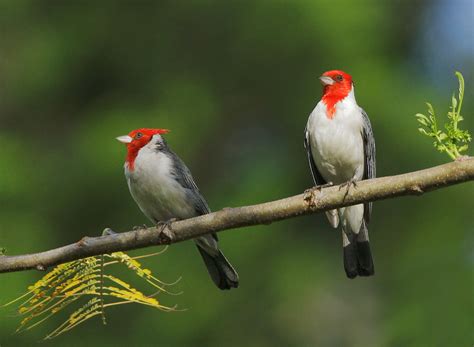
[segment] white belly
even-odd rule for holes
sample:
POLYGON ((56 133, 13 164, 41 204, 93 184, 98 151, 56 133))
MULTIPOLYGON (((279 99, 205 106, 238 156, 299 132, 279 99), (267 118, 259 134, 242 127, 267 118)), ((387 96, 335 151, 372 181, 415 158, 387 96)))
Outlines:
POLYGON ((336 184, 344 183, 351 179, 361 180, 363 176, 364 166, 364 150, 362 134, 362 117, 359 109, 357 105, 348 105, 343 102, 336 105, 336 111, 333 118, 329 119, 326 115, 326 106, 320 101, 310 116, 307 129, 309 130, 312 155, 318 170, 326 181, 336 184))
POLYGON ((135 161, 135 167, 133 172, 129 172, 127 168, 125 170, 127 180, 131 194, 134 199, 143 213, 153 222, 164 221, 174 218, 181 219, 185 219, 195 216, 196 212, 193 205, 187 197, 187 190, 180 185, 170 174, 171 168, 171 160, 161 153, 149 152, 141 149, 135 161))

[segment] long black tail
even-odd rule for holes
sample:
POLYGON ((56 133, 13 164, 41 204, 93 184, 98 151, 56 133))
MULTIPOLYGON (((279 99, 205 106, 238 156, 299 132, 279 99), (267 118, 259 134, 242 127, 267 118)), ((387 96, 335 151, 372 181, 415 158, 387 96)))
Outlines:
POLYGON ((362 276, 371 276, 375 274, 374 265, 369 243, 367 231, 366 227, 362 227, 358 235, 350 232, 348 233, 343 232, 344 243, 343 252, 344 269, 348 278, 355 278, 357 275, 362 276))
POLYGON ((228 261, 219 249, 217 255, 211 255, 198 245, 196 245, 203 259, 209 273, 213 281, 217 287, 223 290, 234 288, 237 288, 239 284, 239 278, 237 273, 230 263, 228 261))

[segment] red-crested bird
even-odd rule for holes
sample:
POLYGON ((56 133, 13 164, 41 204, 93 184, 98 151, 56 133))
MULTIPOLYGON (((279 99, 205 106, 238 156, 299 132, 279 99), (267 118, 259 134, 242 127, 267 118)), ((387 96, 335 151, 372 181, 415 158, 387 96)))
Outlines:
MULTIPOLYGON (((348 189, 359 180, 374 178, 376 173, 375 150, 375 142, 369 118, 363 109, 358 106, 354 94, 354 84, 350 75, 340 70, 333 70, 324 73, 320 78, 323 88, 323 96, 310 115, 306 126, 304 143, 314 183, 318 186, 337 184, 344 184, 348 189)), ((340 221, 342 225, 343 251, 343 262, 347 277, 352 278, 358 276, 370 276, 374 274, 374 264, 369 244, 368 227, 373 203, 365 203, 357 205, 330 211, 326 213, 332 227, 337 228, 340 221)))
MULTIPOLYGON (((128 135, 117 137, 118 141, 126 144, 127 150, 126 160, 124 165, 125 175, 131 195, 145 216, 154 223, 166 225, 174 219, 185 219, 209 213, 210 209, 200 192, 189 170, 181 159, 170 149, 162 135, 168 133, 167 129, 153 129, 143 128, 131 131, 128 135)), ((239 281, 237 273, 218 247, 218 239, 216 233, 199 237, 194 240, 212 279, 219 289, 228 289, 238 287, 239 281)))

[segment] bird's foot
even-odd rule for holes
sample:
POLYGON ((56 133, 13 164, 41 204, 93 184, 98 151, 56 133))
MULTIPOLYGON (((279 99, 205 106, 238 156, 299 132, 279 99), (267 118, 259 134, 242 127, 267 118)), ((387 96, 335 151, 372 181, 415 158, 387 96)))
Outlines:
POLYGON ((306 189, 303 194, 303 200, 307 203, 309 207, 314 207, 315 205, 313 192, 313 188, 308 188, 310 189, 306 189))
POLYGON ((328 183, 321 185, 314 186, 313 188, 306 189, 303 194, 303 198, 305 202, 306 201, 310 207, 314 207, 315 205, 315 198, 314 194, 313 194, 315 190, 319 192, 321 192, 323 188, 325 188, 333 186, 333 182, 328 182, 328 183))
POLYGON ((174 233, 172 229, 172 223, 178 220, 175 218, 173 218, 166 221, 162 221, 158 222, 156 226, 159 227, 159 238, 161 243, 165 244, 169 244, 173 241, 174 237, 174 233))
POLYGON ((321 185, 317 185, 311 188, 306 189, 304 192, 304 198, 305 200, 309 200, 311 197, 314 190, 321 192, 322 189, 325 188, 333 186, 333 182, 328 182, 328 183, 321 185))
POLYGON ((139 226, 135 226, 131 229, 133 229, 133 231, 144 230, 142 229, 147 229, 147 225, 145 224, 139 226))
POLYGON ((357 181, 353 178, 348 181, 339 185, 339 190, 343 189, 341 188, 346 188, 346 193, 345 191, 344 199, 343 199, 344 201, 349 192, 351 186, 353 186, 356 190, 357 188, 357 181))

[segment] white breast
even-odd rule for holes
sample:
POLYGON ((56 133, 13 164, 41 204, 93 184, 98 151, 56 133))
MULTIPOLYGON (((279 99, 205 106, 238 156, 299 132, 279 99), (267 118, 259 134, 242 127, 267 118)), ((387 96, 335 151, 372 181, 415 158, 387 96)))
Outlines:
POLYGON ((156 150, 153 139, 147 146, 145 146, 139 151, 134 164, 134 171, 129 171, 127 162, 125 165, 125 173, 131 194, 143 213, 153 222, 164 221, 174 218, 183 219, 191 217, 196 214, 194 208, 187 198, 187 190, 178 183, 172 175, 173 165, 171 158, 164 153, 156 150))
POLYGON ((330 181, 336 184, 344 183, 353 178, 359 180, 363 178, 364 162, 364 151, 362 134, 363 122, 361 111, 355 100, 353 90, 344 100, 337 103, 335 113, 333 118, 329 119, 326 114, 326 106, 321 100, 317 105, 311 114, 308 120, 307 129, 309 131, 310 141, 313 158, 318 169, 321 174, 326 181, 330 181))

